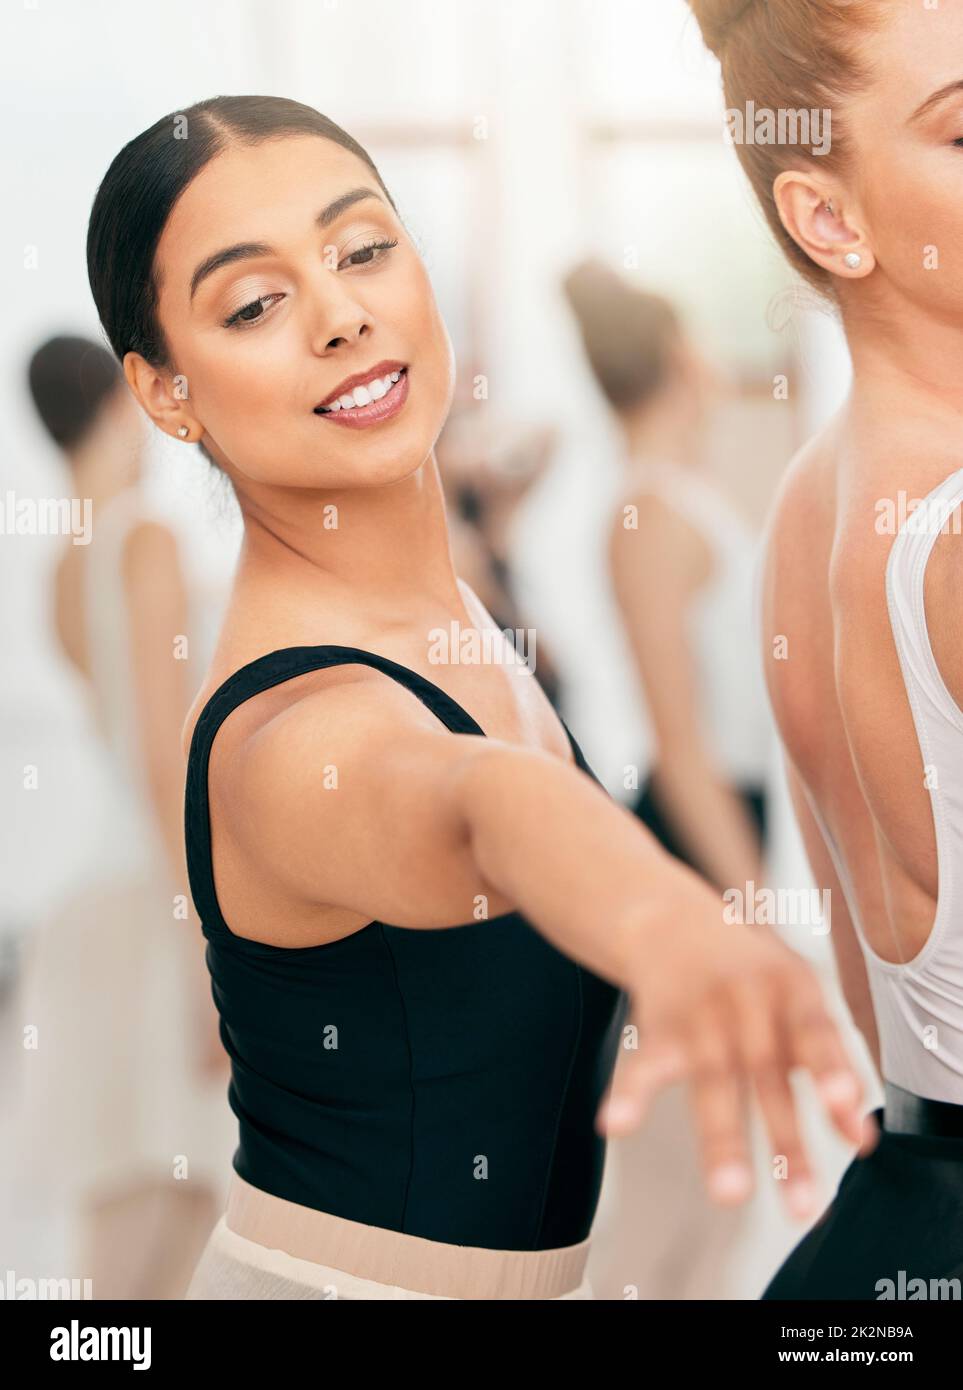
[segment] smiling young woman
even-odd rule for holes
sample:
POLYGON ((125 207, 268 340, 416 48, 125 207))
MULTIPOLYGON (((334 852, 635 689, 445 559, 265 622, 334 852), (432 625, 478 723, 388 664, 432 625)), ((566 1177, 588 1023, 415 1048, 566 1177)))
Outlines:
POLYGON ((777 1152, 792 1155, 797 1200, 809 1175, 786 1077, 798 1065, 813 1072, 834 1122, 853 1144, 863 1139, 860 1087, 809 969, 773 938, 723 924, 720 898, 604 793, 532 675, 519 662, 431 665, 428 634, 452 622, 491 633, 492 618, 454 571, 434 447, 453 398, 453 351, 424 266, 372 161, 350 136, 314 110, 284 99, 221 96, 159 121, 119 152, 96 195, 88 236, 89 277, 101 319, 135 396, 159 429, 200 443, 235 487, 246 528, 234 589, 210 671, 185 726, 187 862, 232 1071, 229 1098, 240 1125, 231 1199, 195 1274, 190 1298, 590 1298, 583 1272, 604 1162, 605 1135, 633 1129, 653 1092, 673 1078, 689 1077, 708 1184, 719 1201, 741 1201, 749 1191, 744 1088, 754 1084, 777 1152), (600 1117, 629 1002, 632 1042, 640 997, 646 1006, 643 1044, 620 1071, 612 1110, 600 1117))
POLYGON ((875 1299, 902 1279, 963 1277, 963 663, 959 621, 963 552, 959 538, 963 485, 958 446, 963 419, 963 284, 959 256, 963 226, 963 10, 878 0, 691 0, 707 41, 721 59, 727 106, 830 108, 834 143, 829 158, 804 147, 744 145, 737 150, 779 239, 808 280, 833 302, 842 319, 854 365, 853 391, 836 419, 801 451, 788 470, 770 520, 763 584, 763 650, 773 707, 786 750, 792 792, 815 876, 832 894, 832 938, 846 995, 885 1082, 881 1140, 870 1157, 852 1162, 827 1213, 772 1280, 765 1298, 875 1299), (924 524, 881 525, 906 497, 927 499, 924 524))

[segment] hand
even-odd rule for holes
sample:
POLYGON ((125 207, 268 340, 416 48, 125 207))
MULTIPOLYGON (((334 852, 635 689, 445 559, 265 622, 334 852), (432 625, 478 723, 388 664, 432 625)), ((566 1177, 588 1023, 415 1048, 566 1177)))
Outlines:
POLYGON ((596 1120, 599 1131, 612 1137, 637 1129, 658 1090, 681 1079, 688 1079, 709 1195, 722 1205, 740 1204, 750 1196, 754 1186, 745 1132, 751 1091, 761 1108, 774 1154, 785 1158, 787 1178, 781 1185, 788 1210, 796 1219, 809 1220, 818 1215, 817 1195, 800 1134, 790 1075, 797 1066, 810 1071, 823 1105, 839 1133, 866 1154, 879 1136, 874 1120, 865 1118, 862 1082, 847 1055, 813 970, 776 938, 749 926, 720 926, 713 928, 677 926, 649 935, 636 989, 630 989, 630 1021, 638 1028, 639 1047, 623 1054, 596 1120))

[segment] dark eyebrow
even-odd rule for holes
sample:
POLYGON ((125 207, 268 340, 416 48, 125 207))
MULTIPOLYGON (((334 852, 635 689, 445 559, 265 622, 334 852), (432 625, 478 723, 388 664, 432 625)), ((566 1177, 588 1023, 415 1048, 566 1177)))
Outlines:
POLYGON ((947 85, 934 93, 922 103, 910 118, 910 123, 915 122, 946 98, 958 92, 963 90, 963 78, 947 85))
MULTIPOLYGON (((196 268, 191 278, 190 295, 191 301, 202 281, 219 269, 240 260, 275 255, 275 249, 265 243, 249 242, 236 244, 221 250, 204 259, 196 268)), ((384 201, 379 194, 370 188, 358 187, 347 192, 337 198, 320 211, 315 219, 315 225, 320 229, 326 228, 352 206, 363 199, 372 198, 384 201)))

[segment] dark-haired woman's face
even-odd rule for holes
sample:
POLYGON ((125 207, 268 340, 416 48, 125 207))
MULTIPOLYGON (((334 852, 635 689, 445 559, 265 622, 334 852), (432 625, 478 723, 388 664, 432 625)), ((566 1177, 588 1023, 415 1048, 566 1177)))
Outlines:
MULTIPOLYGON (((187 387, 184 415, 203 429, 205 445, 243 491, 246 483, 304 487, 372 486, 395 482, 417 470, 430 454, 450 407, 453 387, 453 350, 423 263, 369 168, 351 152, 320 137, 295 135, 253 146, 231 147, 204 167, 175 204, 157 248, 158 314, 171 356, 171 374, 187 387), (366 413, 364 389, 340 410, 317 411, 349 376, 371 377, 378 368, 366 413), (257 254, 231 259, 204 274, 205 262, 240 244, 260 245, 257 254), (331 205, 359 189, 369 194, 340 209, 331 205), (382 364, 395 364, 396 382, 382 364)), ((154 415, 173 434, 181 419, 154 415)))

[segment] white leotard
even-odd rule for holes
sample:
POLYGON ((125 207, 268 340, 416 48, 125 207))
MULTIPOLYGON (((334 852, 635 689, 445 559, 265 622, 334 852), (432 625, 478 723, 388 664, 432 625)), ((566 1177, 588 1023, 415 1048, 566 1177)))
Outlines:
POLYGON ((886 565, 886 592, 889 615, 914 722, 935 825, 938 871, 938 897, 932 930, 922 950, 912 959, 893 964, 882 959, 870 947, 860 924, 853 882, 841 853, 812 797, 807 797, 832 855, 866 962, 880 1040, 882 1077, 920 1096, 963 1105, 963 735, 963 712, 949 693, 936 662, 927 631, 924 601, 924 571, 941 528, 953 529, 952 511, 963 501, 963 472, 961 468, 936 487, 900 527, 886 565))
POLYGON ((753 626, 754 581, 759 559, 759 539, 718 488, 691 469, 656 460, 632 464, 633 479, 658 496, 695 528, 709 546, 714 561, 711 575, 694 596, 687 615, 697 681, 700 721, 715 762, 733 786, 765 786, 771 763, 773 731, 758 643, 753 626))

